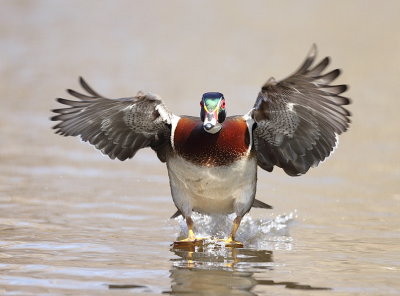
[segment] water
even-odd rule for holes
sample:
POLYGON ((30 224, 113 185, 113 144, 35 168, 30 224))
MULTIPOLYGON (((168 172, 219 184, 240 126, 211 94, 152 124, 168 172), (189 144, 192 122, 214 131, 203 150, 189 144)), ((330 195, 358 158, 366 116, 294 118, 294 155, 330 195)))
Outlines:
MULTIPOLYGON (((0 13, 0 94, 0 295, 127 295, 131 294, 218 295, 400 295, 400 206, 400 137, 397 110, 400 57, 398 2, 369 3, 368 7, 361 1, 331 4, 317 1, 242 4, 233 2, 172 2, 164 3, 67 1, 3 1, 0 13), (269 173, 260 170, 257 198, 274 206, 273 210, 253 209, 243 222, 237 236, 245 245, 243 249, 230 249, 215 243, 192 249, 173 249, 170 244, 187 230, 181 219, 168 219, 175 211, 170 195, 166 169, 149 149, 141 151, 131 160, 124 162, 112 161, 77 139, 57 136, 52 134, 49 109, 56 108, 55 97, 67 97, 64 88, 78 88, 77 77, 81 74, 100 92, 108 96, 127 96, 141 89, 160 93, 171 110, 178 114, 198 114, 198 100, 203 92, 216 90, 225 93, 229 115, 247 112, 254 102, 259 86, 273 74, 278 80, 296 68, 313 42, 318 43, 321 55, 333 55, 333 66, 343 67, 344 73, 338 82, 350 84, 351 110, 354 115, 350 131, 341 137, 339 148, 329 160, 300 178, 289 177, 277 169, 269 173)), ((194 222, 200 235, 227 236, 232 217, 212 217, 197 215, 194 222)))

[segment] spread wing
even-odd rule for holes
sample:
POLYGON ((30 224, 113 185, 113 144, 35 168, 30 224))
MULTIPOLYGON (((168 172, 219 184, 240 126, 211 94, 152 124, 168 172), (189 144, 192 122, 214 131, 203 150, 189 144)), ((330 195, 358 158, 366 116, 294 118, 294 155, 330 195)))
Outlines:
POLYGON ((306 173, 310 167, 314 167, 330 155, 337 144, 337 136, 348 129, 350 112, 342 106, 350 103, 349 99, 340 95, 347 90, 347 85, 330 85, 341 74, 339 69, 323 74, 330 61, 329 57, 325 57, 321 62, 312 67, 316 57, 317 48, 314 44, 308 56, 296 72, 284 80, 277 82, 272 78, 264 84, 255 104, 252 115, 257 124, 253 133, 255 146, 257 153, 258 165, 268 171, 272 171, 274 165, 282 168, 287 174, 295 176, 306 173))
POLYGON ((65 136, 80 136, 83 141, 87 141, 112 159, 126 160, 133 157, 138 150, 145 147, 150 147, 157 152, 157 154, 161 161, 165 161, 165 153, 169 146, 170 136, 170 127, 171 121, 174 115, 167 111, 167 110, 158 96, 139 92, 135 97, 116 99, 111 99, 101 96, 96 92, 80 77, 80 83, 83 88, 88 94, 79 93, 73 90, 67 90, 67 92, 80 100, 69 100, 60 98, 56 100, 68 107, 52 110, 56 115, 51 118, 52 121, 61 121, 53 127, 56 131, 56 133, 65 136))

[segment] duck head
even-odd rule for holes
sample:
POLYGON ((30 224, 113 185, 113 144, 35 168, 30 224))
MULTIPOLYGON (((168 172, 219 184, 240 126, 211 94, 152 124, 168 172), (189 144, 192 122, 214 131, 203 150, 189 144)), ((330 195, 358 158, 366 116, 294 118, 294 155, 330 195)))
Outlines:
POLYGON ((208 92, 203 94, 200 104, 201 108, 200 116, 203 123, 203 127, 206 132, 213 134, 219 132, 222 127, 221 123, 225 120, 226 116, 225 103, 225 99, 222 93, 216 92, 208 92))

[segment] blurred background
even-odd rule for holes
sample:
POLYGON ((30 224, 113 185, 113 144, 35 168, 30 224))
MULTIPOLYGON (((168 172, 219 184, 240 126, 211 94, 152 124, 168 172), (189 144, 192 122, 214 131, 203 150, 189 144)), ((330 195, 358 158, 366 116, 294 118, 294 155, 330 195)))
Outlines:
MULTIPOLYGON (((399 294, 400 257, 398 248, 400 241, 400 119, 397 108, 400 76, 400 1, 58 1, 4 1, 0 3, 0 256, 0 292, 5 295, 18 294, 34 295, 74 293, 119 294, 126 290, 149 294, 184 292, 221 290, 221 294, 231 294, 233 289, 245 295, 290 295, 300 293, 304 288, 321 287, 315 294, 358 295, 399 294), (211 284, 202 264, 188 266, 192 255, 170 252, 169 245, 180 231, 179 222, 167 219, 174 211, 165 167, 147 148, 127 162, 112 161, 76 138, 64 138, 53 134, 50 109, 59 108, 54 98, 67 96, 65 88, 79 89, 78 77, 82 76, 101 94, 113 98, 131 96, 140 90, 158 93, 174 114, 198 115, 200 97, 206 90, 225 93, 229 115, 243 114, 251 108, 261 85, 272 75, 279 80, 289 75, 300 65, 313 43, 317 43, 320 59, 327 55, 333 57, 330 69, 341 68, 343 73, 336 82, 350 85, 347 95, 353 100, 349 108, 353 115, 350 130, 341 136, 339 148, 329 160, 300 178, 291 178, 276 168, 272 174, 259 170, 258 198, 274 206, 274 211, 253 210, 246 226, 261 225, 263 220, 276 221, 285 216, 282 226, 287 230, 257 237, 257 228, 252 228, 257 248, 246 242, 253 253, 241 255, 258 258, 255 262, 265 268, 260 271, 246 259, 235 267, 215 265, 217 255, 202 251, 216 274, 210 274, 216 282, 211 284), (226 283, 226 278, 237 274, 245 282, 237 287, 226 283), (273 253, 266 256, 260 249, 273 253)), ((220 256, 229 262, 237 262, 236 255, 227 251, 220 256)))

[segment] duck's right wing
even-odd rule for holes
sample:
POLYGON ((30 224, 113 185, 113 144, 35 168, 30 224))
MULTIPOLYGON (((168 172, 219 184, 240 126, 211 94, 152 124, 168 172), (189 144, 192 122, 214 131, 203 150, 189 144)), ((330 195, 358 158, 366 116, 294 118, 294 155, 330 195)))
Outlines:
POLYGON ((168 111, 158 95, 139 93, 134 97, 117 99, 109 99, 98 94, 80 77, 80 84, 89 94, 83 94, 69 89, 68 93, 80 100, 68 100, 60 98, 56 100, 69 107, 51 110, 58 115, 53 116, 51 120, 60 122, 53 127, 57 134, 65 136, 80 136, 83 141, 87 141, 112 159, 126 160, 133 157, 138 150, 145 147, 150 147, 157 152, 159 159, 164 162, 166 161, 166 152, 170 144, 171 124, 176 116, 168 111))

